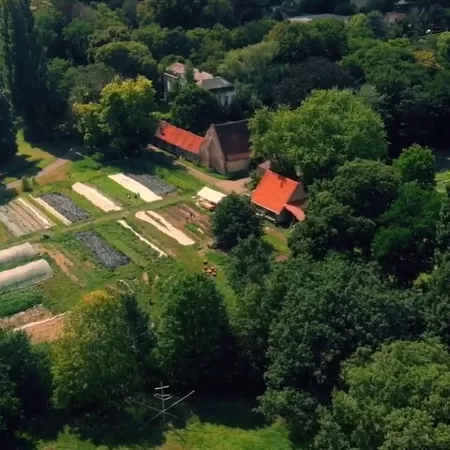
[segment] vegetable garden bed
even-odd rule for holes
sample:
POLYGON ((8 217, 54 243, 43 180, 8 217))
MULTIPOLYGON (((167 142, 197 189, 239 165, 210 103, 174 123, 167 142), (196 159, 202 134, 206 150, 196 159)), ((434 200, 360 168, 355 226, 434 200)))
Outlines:
POLYGON ((102 265, 109 269, 114 269, 120 266, 127 265, 130 261, 129 257, 115 250, 108 246, 104 240, 95 232, 91 231, 86 231, 84 232, 76 233, 75 237, 93 252, 102 265))
POLYGON ((63 216, 67 218, 71 222, 73 222, 88 219, 91 217, 89 213, 75 204, 71 199, 61 194, 55 193, 48 194, 43 194, 38 197, 47 203, 58 212, 63 216))
POLYGON ((157 177, 146 174, 140 174, 126 173, 125 175, 129 177, 138 182, 149 189, 154 193, 159 196, 163 196, 167 195, 176 191, 174 187, 166 183, 157 177))

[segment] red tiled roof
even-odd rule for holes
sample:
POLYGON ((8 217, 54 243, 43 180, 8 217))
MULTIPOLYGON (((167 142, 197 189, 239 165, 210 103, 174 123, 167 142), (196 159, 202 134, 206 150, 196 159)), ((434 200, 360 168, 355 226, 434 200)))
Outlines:
POLYGON ((156 137, 164 141, 181 149, 191 153, 198 154, 200 149, 200 146, 203 142, 204 138, 201 137, 183 129, 174 126, 165 121, 161 121, 155 134, 156 137))
POLYGON ((251 198, 253 203, 277 214, 281 213, 283 209, 296 190, 300 183, 267 170, 256 188, 253 192, 251 198))
POLYGON ((306 216, 303 210, 298 206, 291 204, 285 204, 285 209, 289 211, 295 216, 298 221, 304 221, 306 216))
MULTIPOLYGON (((178 62, 176 62, 171 65, 165 68, 167 69, 164 69, 168 72, 172 72, 172 73, 177 75, 184 76, 185 74, 185 64, 178 62)), ((204 80, 214 79, 213 75, 207 72, 201 71, 195 68, 193 69, 194 75, 194 79, 196 82, 200 82, 204 80)))

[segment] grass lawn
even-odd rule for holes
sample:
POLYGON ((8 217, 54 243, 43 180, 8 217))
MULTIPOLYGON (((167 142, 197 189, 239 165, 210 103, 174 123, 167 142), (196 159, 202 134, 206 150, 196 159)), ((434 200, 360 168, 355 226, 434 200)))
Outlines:
POLYGON ((39 147, 29 143, 25 139, 22 131, 19 131, 17 135, 18 152, 13 159, 13 160, 4 166, 0 175, 2 182, 6 184, 21 178, 23 176, 34 176, 42 169, 49 165, 61 154, 65 153, 65 147, 59 150, 56 147, 43 145, 39 147))
POLYGON ((182 407, 184 411, 176 410, 175 414, 183 418, 183 423, 177 424, 175 430, 166 427, 165 432, 160 423, 145 424, 153 414, 137 419, 138 425, 134 424, 133 429, 113 430, 109 428, 106 433, 99 432, 99 427, 86 433, 81 426, 76 431, 69 427, 64 428, 50 440, 39 441, 37 450, 150 450, 295 450, 283 425, 278 423, 268 426, 261 421, 261 417, 251 411, 252 405, 244 400, 235 399, 229 400, 194 399, 192 403, 185 402, 182 407))

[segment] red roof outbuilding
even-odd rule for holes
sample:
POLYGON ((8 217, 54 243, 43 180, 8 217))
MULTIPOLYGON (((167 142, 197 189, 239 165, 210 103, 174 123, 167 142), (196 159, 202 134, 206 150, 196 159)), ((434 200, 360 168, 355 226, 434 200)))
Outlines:
POLYGON ((201 137, 190 132, 172 125, 165 121, 160 121, 159 125, 155 134, 157 138, 167 143, 179 148, 190 153, 199 154, 200 146, 205 139, 201 137))
POLYGON ((252 194, 251 199, 254 204, 279 215, 285 208, 289 211, 299 220, 304 220, 305 216, 303 210, 295 203, 299 203, 294 198, 299 188, 303 190, 302 183, 298 182, 275 173, 270 170, 267 170, 256 188, 252 194))

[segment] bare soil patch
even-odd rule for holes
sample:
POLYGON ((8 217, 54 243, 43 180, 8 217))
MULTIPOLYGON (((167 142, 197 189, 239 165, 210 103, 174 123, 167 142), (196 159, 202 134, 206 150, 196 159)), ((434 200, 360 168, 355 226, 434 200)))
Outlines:
POLYGON ((15 331, 23 331, 29 336, 33 344, 48 342, 52 342, 58 339, 61 333, 63 325, 63 321, 66 313, 57 315, 52 314, 49 310, 40 305, 19 313, 7 318, 0 320, 0 328, 11 329, 15 331))
POLYGON ((77 182, 71 187, 74 191, 83 196, 98 208, 105 212, 119 211, 123 209, 96 189, 90 186, 83 183, 77 182))
POLYGON ((73 274, 72 275, 71 270, 74 265, 74 263, 52 245, 48 245, 36 244, 35 247, 39 252, 43 252, 48 254, 55 262, 62 271, 74 282, 78 282, 78 278, 73 274))
POLYGON ((161 214, 177 227, 183 227, 187 224, 194 224, 198 228, 199 232, 207 237, 211 236, 211 228, 209 216, 203 213, 197 208, 194 206, 186 204, 177 204, 164 209, 161 214))
POLYGON ((175 227, 162 216, 158 214, 153 211, 141 211, 136 213, 136 218, 148 223, 149 223, 165 234, 173 238, 179 243, 184 246, 194 245, 195 241, 189 237, 183 232, 175 227))

